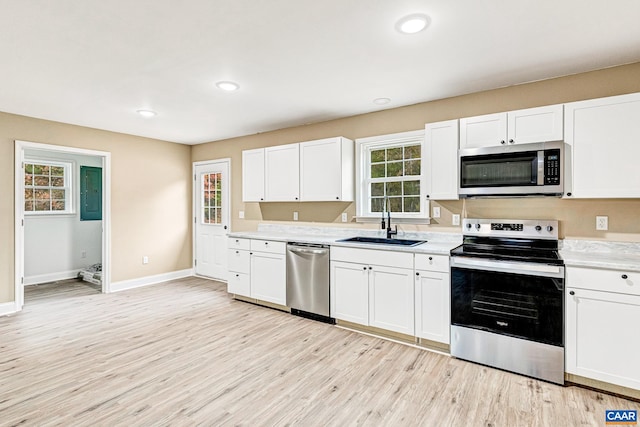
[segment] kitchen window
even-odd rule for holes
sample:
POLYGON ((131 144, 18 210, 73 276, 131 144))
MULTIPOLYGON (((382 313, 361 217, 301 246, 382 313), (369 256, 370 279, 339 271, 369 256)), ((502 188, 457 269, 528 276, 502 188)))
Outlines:
POLYGON ((24 208, 25 214, 68 214, 73 212, 71 196, 71 163, 36 160, 25 160, 24 165, 24 208))
POLYGON ((381 218, 383 212, 391 211, 393 218, 402 219, 426 220, 429 209, 425 194, 424 168, 429 163, 425 161, 424 131, 413 131, 367 138, 356 139, 357 172, 356 170, 357 214, 358 219, 364 221, 381 218))

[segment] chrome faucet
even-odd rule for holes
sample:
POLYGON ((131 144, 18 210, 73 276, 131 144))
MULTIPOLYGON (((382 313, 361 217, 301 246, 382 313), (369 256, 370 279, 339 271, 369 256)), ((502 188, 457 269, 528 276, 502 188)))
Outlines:
POLYGON ((387 196, 385 197, 384 204, 383 208, 381 224, 381 229, 385 230, 385 222, 384 213, 385 207, 387 212, 387 218, 386 227, 387 239, 392 239, 394 235, 398 235, 397 224, 395 225, 395 229, 391 228, 390 202, 387 196))

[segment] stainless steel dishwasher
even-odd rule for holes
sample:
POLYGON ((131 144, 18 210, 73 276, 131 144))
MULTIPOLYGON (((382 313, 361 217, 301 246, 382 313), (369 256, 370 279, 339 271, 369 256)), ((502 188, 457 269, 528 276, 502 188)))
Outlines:
POLYGON ((329 246, 303 243, 287 243, 286 302, 293 314, 329 323, 335 323, 335 319, 330 318, 329 279, 329 246))

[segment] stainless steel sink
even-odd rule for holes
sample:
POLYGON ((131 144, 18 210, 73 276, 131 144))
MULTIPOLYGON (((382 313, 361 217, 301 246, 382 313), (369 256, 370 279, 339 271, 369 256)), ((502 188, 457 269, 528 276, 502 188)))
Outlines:
POLYGON ((393 239, 373 237, 351 237, 353 238, 343 239, 339 241, 342 242, 356 243, 371 244, 386 245, 405 246, 414 246, 428 242, 425 240, 397 239, 393 239))

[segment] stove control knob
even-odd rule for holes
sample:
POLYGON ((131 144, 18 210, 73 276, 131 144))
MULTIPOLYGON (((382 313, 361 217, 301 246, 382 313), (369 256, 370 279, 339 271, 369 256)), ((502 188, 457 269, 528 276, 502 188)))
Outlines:
POLYGON ((546 229, 548 232, 552 232, 554 228, 553 227, 549 225, 549 226, 546 227, 546 229))
POLYGON ((541 231, 542 229, 543 228, 539 225, 536 225, 535 228, 536 231, 541 231))
POLYGON ((471 229, 472 225, 471 223, 467 223, 466 226, 468 229, 471 229))
POLYGON ((476 230, 480 230, 481 226, 480 224, 476 224, 475 226, 476 230))

